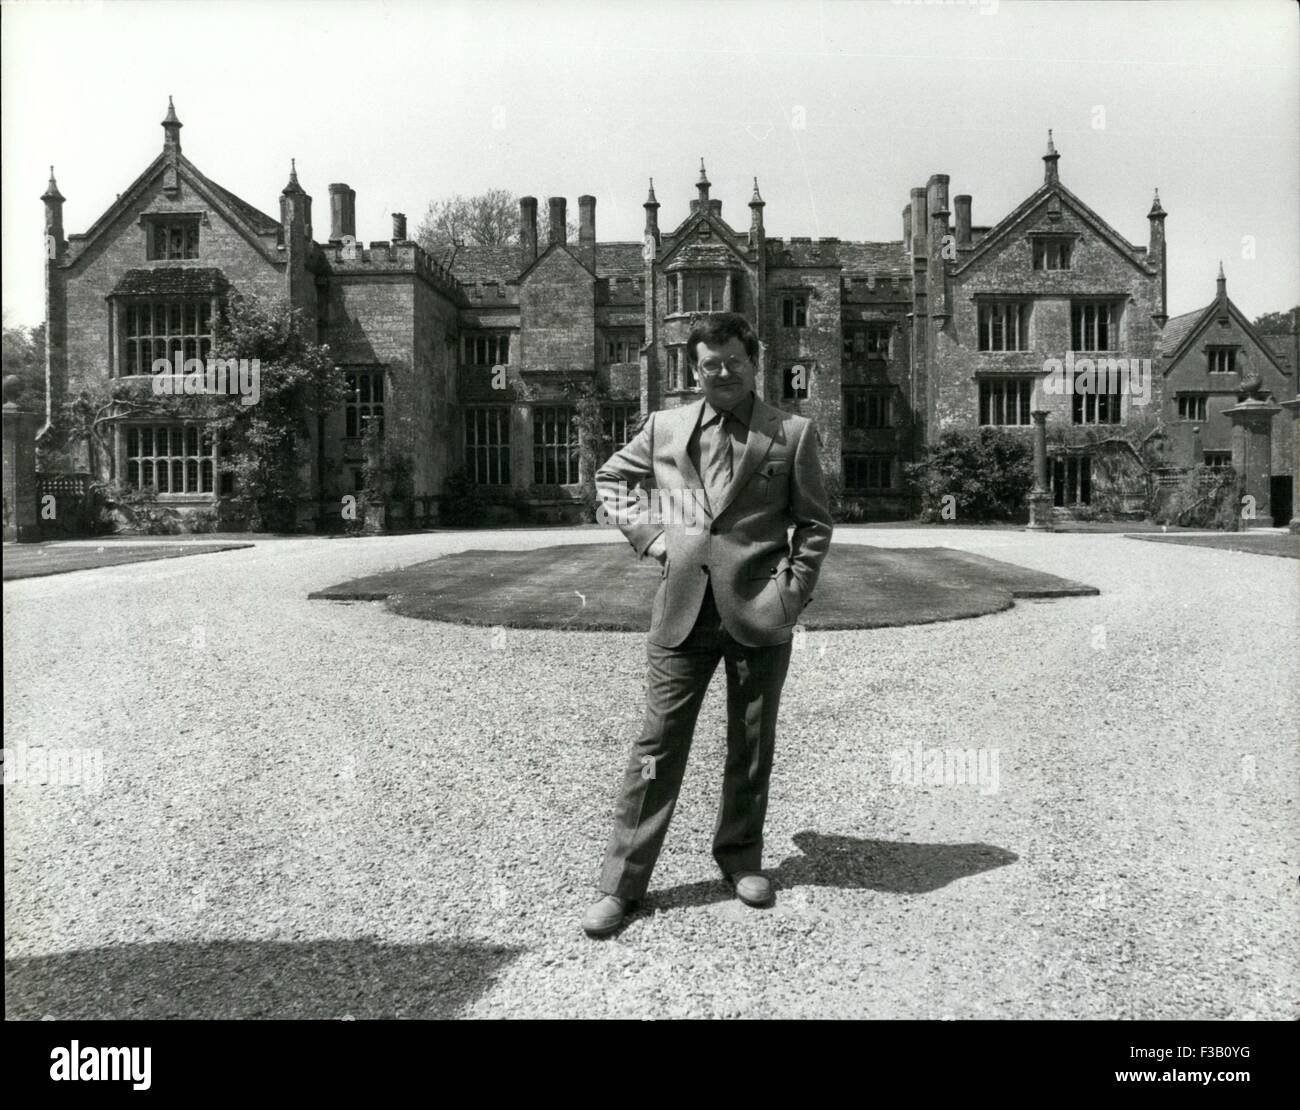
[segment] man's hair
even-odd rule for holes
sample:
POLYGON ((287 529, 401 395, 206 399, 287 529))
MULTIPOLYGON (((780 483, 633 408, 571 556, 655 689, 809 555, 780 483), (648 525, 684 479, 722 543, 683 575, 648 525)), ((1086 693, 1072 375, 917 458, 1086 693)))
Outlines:
POLYGON ((730 339, 735 338, 740 340, 750 361, 757 364, 760 347, 759 338, 747 318, 737 312, 719 312, 702 316, 694 326, 687 340, 687 355, 689 364, 693 366, 697 361, 696 347, 700 341, 715 347, 723 345, 730 339))

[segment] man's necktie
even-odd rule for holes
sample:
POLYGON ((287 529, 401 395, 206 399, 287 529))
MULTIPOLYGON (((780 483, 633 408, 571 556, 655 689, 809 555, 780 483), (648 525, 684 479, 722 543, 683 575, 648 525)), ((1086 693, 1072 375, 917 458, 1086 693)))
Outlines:
POLYGON ((721 411, 713 428, 705 463, 704 480, 706 495, 714 512, 721 503, 732 480, 732 438, 730 430, 730 412, 721 411))

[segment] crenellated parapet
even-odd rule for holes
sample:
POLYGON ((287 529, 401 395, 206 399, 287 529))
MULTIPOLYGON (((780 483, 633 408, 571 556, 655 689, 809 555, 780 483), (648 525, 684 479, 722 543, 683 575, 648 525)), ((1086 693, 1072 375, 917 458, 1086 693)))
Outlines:
POLYGON ((457 303, 468 304, 469 298, 463 285, 448 268, 434 258, 417 243, 410 241, 399 242, 373 241, 367 246, 347 238, 318 245, 320 258, 329 274, 337 278, 372 276, 406 272, 414 274, 457 303))

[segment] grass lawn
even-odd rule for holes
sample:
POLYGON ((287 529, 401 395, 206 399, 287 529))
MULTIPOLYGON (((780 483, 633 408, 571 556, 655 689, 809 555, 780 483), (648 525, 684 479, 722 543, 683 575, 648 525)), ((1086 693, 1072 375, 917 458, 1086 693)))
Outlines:
MULTIPOLYGON (((403 616, 467 624, 527 628, 562 628, 572 630, 647 631, 653 598, 661 580, 658 564, 640 559, 620 544, 560 545, 526 551, 469 551, 346 582, 308 596, 328 600, 386 600, 389 609, 403 616)), ((813 597, 800 622, 807 628, 828 630, 898 626, 974 617, 1009 608, 1017 597, 1060 597, 1098 594, 1096 588, 996 560, 947 548, 900 549, 845 545, 831 549, 813 597)))
POLYGON ((1300 536, 1281 533, 1257 533, 1245 532, 1213 535, 1188 535, 1184 534, 1152 535, 1135 535, 1130 538, 1152 542, 1171 543, 1211 548, 1221 550, 1300 559, 1300 536))
POLYGON ((105 543, 93 545, 79 543, 5 544, 3 551, 3 581, 51 575, 82 570, 252 547, 250 543, 227 542, 219 543, 118 543, 107 537, 105 543))

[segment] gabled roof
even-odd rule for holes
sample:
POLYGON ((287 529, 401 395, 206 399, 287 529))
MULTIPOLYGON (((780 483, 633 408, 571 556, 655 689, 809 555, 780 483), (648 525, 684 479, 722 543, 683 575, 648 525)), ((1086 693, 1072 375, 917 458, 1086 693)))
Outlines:
POLYGON ((1193 330, 1209 309, 1204 308, 1170 318, 1166 323, 1159 340, 1159 353, 1166 358, 1180 346, 1189 333, 1193 330))
POLYGON ((768 240, 769 265, 816 266, 840 267, 846 275, 890 274, 905 275, 910 273, 902 241, 883 242, 808 241, 768 240), (786 264, 783 256, 788 252, 791 260, 786 264))
POLYGON ((1030 217, 1054 194, 1067 204, 1100 236, 1118 253, 1124 256, 1136 267, 1148 272, 1153 272, 1153 267, 1145 252, 1137 249, 1063 184, 1057 182, 1045 182, 1010 213, 995 225, 965 257, 959 258, 953 272, 959 274, 979 259, 995 245, 1010 237, 1013 231, 1030 217))
MULTIPOLYGON (((209 179, 182 154, 176 154, 177 175, 184 180, 270 261, 280 261, 275 248, 262 240, 278 233, 280 226, 278 221, 209 179)), ((67 261, 66 265, 75 265, 88 249, 117 219, 122 213, 136 206, 152 182, 167 170, 169 154, 163 150, 119 197, 100 216, 78 240, 80 249, 67 261)))
POLYGON ((611 277, 638 278, 644 275, 643 243, 639 242, 612 242, 596 244, 596 268, 597 276, 603 278, 611 277))
POLYGON ((595 276, 583 260, 576 255, 569 243, 551 243, 544 249, 540 249, 537 257, 518 275, 520 283, 545 261, 556 255, 561 254, 565 255, 576 265, 594 278, 595 276))
MULTIPOLYGON (((1163 362, 1163 374, 1168 375, 1176 363, 1217 316, 1217 298, 1202 309, 1171 319, 1162 333, 1159 349, 1163 362), (1177 323, 1178 328, 1174 335, 1170 335, 1170 328, 1177 323)), ((1290 377, 1292 372, 1268 341, 1268 337, 1259 335, 1252 324, 1228 297, 1227 306, 1230 318, 1251 338, 1272 364, 1283 376, 1290 377)))
POLYGON ((743 261, 747 261, 744 251, 737 247, 733 240, 739 234, 721 218, 702 208, 692 212, 668 235, 663 237, 663 242, 666 246, 658 260, 659 265, 666 265, 687 243, 692 242, 690 231, 702 223, 707 223, 717 233, 715 242, 722 243, 728 251, 743 261))
POLYGON ((521 247, 517 244, 491 246, 465 245, 455 251, 453 260, 451 251, 441 252, 440 257, 444 264, 450 261, 453 274, 461 283, 470 283, 496 281, 502 283, 514 280, 520 272, 521 247))
MULTIPOLYGON (((466 245, 456 251, 452 271, 462 283, 488 282, 494 281, 502 283, 514 281, 521 276, 521 251, 518 243, 493 246, 466 245)), ((595 258, 597 278, 624 277, 641 277, 643 272, 642 247, 641 242, 610 242, 596 244, 595 258)), ((451 258, 448 251, 443 259, 451 258)))

